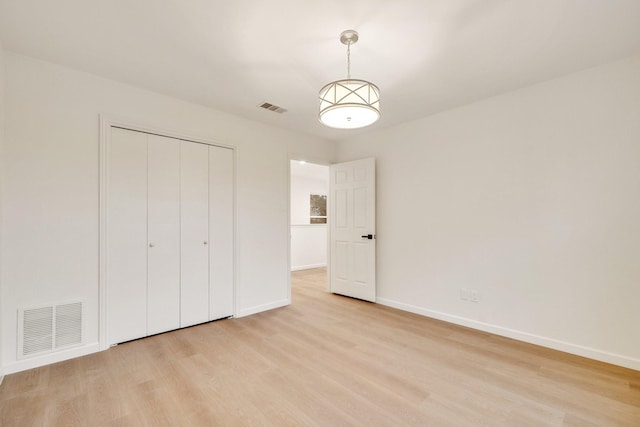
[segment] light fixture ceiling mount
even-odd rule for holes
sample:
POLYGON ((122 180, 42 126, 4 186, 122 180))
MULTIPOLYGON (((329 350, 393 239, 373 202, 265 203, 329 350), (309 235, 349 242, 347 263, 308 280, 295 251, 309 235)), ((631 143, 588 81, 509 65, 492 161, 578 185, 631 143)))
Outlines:
POLYGON ((354 30, 346 30, 341 33, 340 38, 341 43, 347 45, 347 78, 335 81, 324 86, 319 92, 320 104, 319 119, 321 123, 332 128, 347 129, 354 129, 364 127, 372 124, 380 118, 379 87, 367 81, 351 78, 350 47, 358 41, 360 35, 354 30))
POLYGON ((346 30, 341 33, 340 38, 341 43, 346 45, 349 46, 356 43, 359 39, 359 35, 357 31, 353 30, 346 30))

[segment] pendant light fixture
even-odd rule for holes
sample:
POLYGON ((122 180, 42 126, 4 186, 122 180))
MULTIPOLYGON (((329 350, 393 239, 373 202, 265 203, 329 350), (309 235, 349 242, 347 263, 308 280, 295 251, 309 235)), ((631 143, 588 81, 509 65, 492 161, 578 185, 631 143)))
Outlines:
POLYGON ((358 41, 359 35, 354 29, 341 32, 340 41, 347 46, 347 78, 335 81, 324 86, 319 93, 320 102, 319 119, 321 123, 329 127, 343 129, 354 129, 364 127, 372 124, 380 118, 379 97, 379 87, 367 81, 351 78, 350 61, 350 47, 358 41))

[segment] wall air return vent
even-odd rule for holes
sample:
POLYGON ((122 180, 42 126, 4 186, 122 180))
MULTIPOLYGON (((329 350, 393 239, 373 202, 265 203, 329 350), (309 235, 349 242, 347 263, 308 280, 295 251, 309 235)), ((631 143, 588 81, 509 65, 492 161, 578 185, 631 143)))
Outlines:
POLYGON ((259 107, 267 110, 275 112, 281 114, 287 111, 286 109, 270 103, 265 102, 261 104, 260 103, 259 107))
POLYGON ((49 353, 80 345, 83 341, 82 331, 83 305, 82 301, 31 308, 18 309, 18 358, 20 359, 49 353))

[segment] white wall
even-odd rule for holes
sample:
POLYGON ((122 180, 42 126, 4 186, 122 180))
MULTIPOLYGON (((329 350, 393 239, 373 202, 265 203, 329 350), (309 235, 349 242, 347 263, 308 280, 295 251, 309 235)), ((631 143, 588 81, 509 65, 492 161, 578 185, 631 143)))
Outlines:
POLYGON ((303 270, 305 269, 327 267, 327 228, 326 224, 315 224, 311 225, 291 225, 291 271, 303 270))
POLYGON ((291 271, 313 268, 327 266, 327 224, 310 224, 310 194, 321 194, 328 195, 329 189, 329 167, 325 166, 306 164, 307 167, 314 168, 314 175, 318 175, 315 170, 320 167, 326 170, 326 176, 322 177, 314 176, 308 176, 292 174, 291 179, 291 271))
POLYGON ((105 113, 110 116, 237 147, 237 297, 240 316, 287 304, 290 300, 288 261, 288 170, 289 154, 294 152, 331 161, 335 150, 332 143, 297 134, 66 68, 6 52, 5 58, 5 158, 2 231, 3 267, 0 278, 2 285, 2 362, 7 372, 29 367, 16 361, 16 311, 19 307, 79 298, 84 298, 87 310, 85 352, 93 351, 98 340, 98 254, 99 114, 105 113))
POLYGON ((380 302, 419 313, 618 364, 640 370, 640 308, 640 62, 639 55, 409 123, 357 137, 339 147, 339 161, 373 156, 377 157, 377 246, 377 291, 380 302), (459 299, 462 287, 477 290, 481 295, 478 304, 459 299))

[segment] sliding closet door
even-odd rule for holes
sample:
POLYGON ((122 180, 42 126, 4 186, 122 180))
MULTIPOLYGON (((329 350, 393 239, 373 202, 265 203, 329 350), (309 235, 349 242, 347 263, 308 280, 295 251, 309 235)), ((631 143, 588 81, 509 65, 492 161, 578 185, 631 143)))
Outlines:
POLYGON ((209 189, 208 145, 181 141, 181 209, 180 213, 181 221, 181 305, 180 326, 184 327, 209 321, 209 189))
POLYGON ((148 264, 147 335, 151 335, 180 327, 180 140, 148 134, 148 264))
POLYGON ((107 298, 107 314, 109 321, 108 335, 107 339, 109 344, 119 343, 147 335, 147 170, 147 135, 142 133, 113 128, 108 153, 107 209, 106 216, 108 223, 106 228, 108 245, 106 254, 107 298))
POLYGON ((210 273, 210 320, 219 319, 233 315, 234 247, 233 237, 234 233, 234 169, 233 150, 224 148, 209 146, 209 206, 210 259, 209 263, 210 273))

